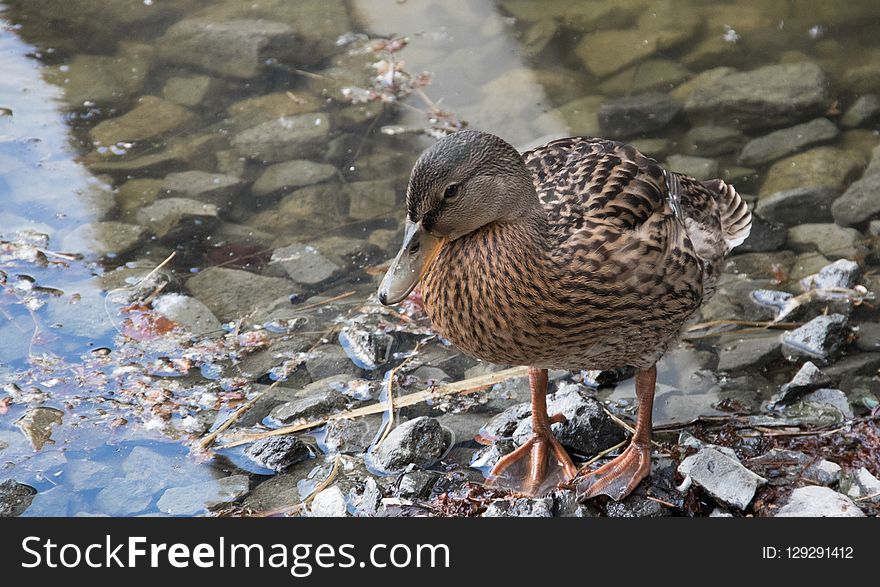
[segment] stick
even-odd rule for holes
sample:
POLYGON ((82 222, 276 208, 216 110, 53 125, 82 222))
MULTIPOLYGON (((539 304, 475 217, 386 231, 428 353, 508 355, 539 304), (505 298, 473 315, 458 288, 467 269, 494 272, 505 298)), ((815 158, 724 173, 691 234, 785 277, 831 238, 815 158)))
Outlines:
MULTIPOLYGON (((471 394, 508 380, 527 376, 528 371, 527 367, 516 367, 429 389, 403 396, 396 401, 396 407, 400 408, 447 396, 471 394)), ((319 427, 324 425, 333 420, 356 418, 384 412, 387 408, 386 403, 377 403, 313 420, 260 433, 243 435, 217 448, 222 449, 229 448, 246 444, 269 437, 290 434, 319 427)))
POLYGON ((207 449, 214 443, 217 437, 234 423, 240 419, 262 396, 280 384, 282 380, 280 379, 274 382, 266 389, 258 393, 252 398, 240 406, 235 412, 213 431, 204 437, 199 444, 201 449, 207 449))

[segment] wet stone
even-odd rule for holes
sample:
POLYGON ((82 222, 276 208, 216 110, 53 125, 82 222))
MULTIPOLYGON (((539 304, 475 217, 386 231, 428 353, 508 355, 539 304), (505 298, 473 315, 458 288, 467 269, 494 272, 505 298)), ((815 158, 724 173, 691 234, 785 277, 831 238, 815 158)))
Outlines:
POLYGON ((606 516, 616 518, 650 518, 670 516, 671 514, 670 509, 655 501, 649 499, 643 494, 643 490, 638 489, 620 501, 615 501, 611 500, 605 505, 606 516))
POLYGON ((244 99, 233 103, 227 108, 227 113, 231 118, 230 122, 232 127, 237 130, 245 129, 261 123, 287 116, 319 111, 322 107, 322 100, 308 91, 288 90, 244 99))
POLYGON ((686 477, 690 477, 692 481, 704 489, 714 498, 723 504, 742 510, 746 509, 754 497, 757 488, 766 483, 766 479, 754 473, 746 468, 734 457, 711 447, 704 447, 697 453, 686 458, 678 467, 679 473, 686 477))
POLYGON ((270 266, 279 266, 293 281, 305 285, 316 285, 333 277, 341 268, 337 264, 323 256, 315 247, 302 243, 295 243, 288 246, 276 249, 273 253, 270 262, 270 266))
POLYGON ((845 228, 833 223, 808 223, 789 228, 787 241, 788 247, 797 252, 817 250, 827 257, 833 259, 857 257, 863 249, 863 238, 860 232, 853 228, 845 228))
POLYGON ((143 45, 132 45, 122 44, 120 53, 114 56, 76 55, 66 66, 66 71, 59 68, 47 69, 47 79, 51 82, 63 87, 67 101, 77 107, 88 101, 96 103, 115 103, 125 101, 141 90, 150 68, 149 48, 143 45))
POLYGON ((322 382, 318 381, 303 389, 302 393, 303 397, 280 405, 272 410, 269 417, 275 421, 285 424, 300 420, 325 416, 334 413, 348 405, 348 401, 344 395, 334 389, 319 385, 322 382))
POLYGON ((231 143, 236 152, 243 156, 268 162, 286 161, 317 156, 324 150, 330 130, 329 118, 323 112, 282 117, 265 122, 243 131, 233 137, 231 143))
POLYGON ((829 100, 827 79, 819 67, 811 62, 801 62, 767 66, 751 71, 726 75, 699 87, 690 94, 684 106, 685 111, 692 121, 701 124, 716 124, 735 121, 738 127, 744 129, 755 129, 779 127, 798 122, 808 117, 820 114, 828 106, 829 100))
POLYGON ((161 136, 190 122, 193 117, 192 113, 182 106, 154 96, 144 96, 138 100, 137 106, 129 112, 119 117, 102 121, 90 130, 90 137, 97 145, 109 146, 124 142, 136 142, 155 138, 161 136))
POLYGON ((124 255, 137 246, 145 236, 147 232, 145 228, 141 226, 114 221, 88 223, 81 225, 62 238, 61 245, 64 251, 91 254, 99 257, 124 255))
POLYGON ((824 316, 818 316, 802 326, 794 330, 788 331, 783 334, 783 353, 790 357, 807 357, 819 360, 826 361, 835 355, 847 342, 850 331, 847 318, 840 314, 832 314, 824 316))
POLYGON ((698 126, 692 128, 685 134, 684 141, 688 152, 703 157, 713 157, 734 152, 740 149, 746 140, 745 135, 739 130, 726 127, 712 126, 698 126))
POLYGON ((737 160, 740 165, 749 166, 763 165, 796 152, 808 146, 831 140, 839 134, 839 130, 835 124, 826 118, 818 118, 809 122, 776 131, 767 135, 749 141, 743 148, 737 160))
POLYGON ((843 226, 851 226, 863 223, 880 214, 880 199, 877 195, 880 191, 880 173, 867 174, 850 185, 847 189, 831 206, 831 211, 836 223, 843 226))
POLYGON ((678 101, 666 94, 658 93, 647 93, 634 96, 621 98, 604 103, 598 110, 598 120, 602 133, 611 138, 625 138, 658 130, 666 126, 676 115, 681 109, 681 105, 678 101))
POLYGON ((317 493, 311 503, 306 513, 306 517, 344 517, 348 516, 348 506, 344 495, 342 491, 339 487, 334 485, 317 493))
POLYGON ((856 347, 863 351, 880 351, 880 322, 866 322, 858 325, 856 347))
POLYGON ((819 223, 828 220, 832 204, 838 196, 838 192, 834 187, 806 186, 774 193, 759 199, 755 211, 763 218, 789 226, 793 226, 806 223, 819 223))
POLYGON ((804 395, 802 401, 808 403, 831 407, 839 412, 844 418, 848 419, 853 418, 854 414, 845 393, 839 389, 821 388, 804 395))
POLYGON ((806 277, 801 280, 802 287, 806 290, 811 288, 822 289, 828 289, 837 288, 850 289, 857 285, 862 276, 862 272, 857 262, 846 259, 840 259, 822 268, 817 274, 806 277))
POLYGON ((638 30, 604 30, 598 32, 587 34, 581 42, 575 47, 575 53, 581 60, 589 71, 597 77, 606 77, 653 55, 658 49, 659 42, 663 34, 659 32, 645 32, 638 30))
POLYGON ((345 353, 358 368, 374 371, 386 364, 390 358, 394 343, 394 339, 391 335, 378 332, 368 331, 352 325, 341 330, 338 336, 339 343, 345 353))
POLYGON ((352 219, 361 220, 379 218, 387 216, 398 209, 397 197, 393 182, 385 180, 350 182, 344 187, 349 199, 349 215, 352 219))
POLYGON ((192 107, 201 104, 210 93, 216 84, 213 78, 203 75, 198 75, 187 77, 174 77, 168 80, 163 89, 163 94, 164 98, 186 107, 192 107))
POLYGON ((287 63, 296 63, 300 47, 297 37, 292 28, 286 24, 264 20, 234 20, 222 21, 193 18, 179 21, 171 26, 157 42, 161 57, 172 63, 195 66, 207 71, 225 76, 240 78, 253 78, 259 74, 269 59, 287 63))
POLYGON ((159 499, 156 507, 161 511, 170 515, 185 516, 195 515, 205 510, 211 510, 221 505, 234 502, 246 495, 249 489, 249 479, 247 475, 233 475, 219 480, 183 486, 173 487, 166 490, 159 499))
POLYGON ((752 219, 752 224, 750 233, 746 240, 736 250, 741 253, 750 252, 761 252, 776 251, 786 244, 788 236, 785 226, 780 223, 770 221, 763 218, 757 214, 753 214, 752 219))
POLYGON ((598 120, 598 112, 600 107, 605 100, 603 96, 590 95, 578 98, 540 116, 536 121, 537 128, 548 129, 558 128, 560 121, 568 128, 571 133, 578 135, 593 136, 601 133, 598 120))
POLYGON ((652 91, 668 91, 690 78, 692 75, 690 71, 675 61, 664 59, 649 59, 630 68, 619 72, 606 80, 600 85, 601 92, 606 95, 629 95, 652 91))
POLYGON ((224 322, 235 320, 252 312, 255 307, 267 306, 275 300, 296 292, 297 288, 291 280, 261 276, 246 271, 217 267, 211 267, 191 277, 186 284, 188 290, 211 310, 217 318, 224 322))
POLYGON ((428 465, 438 460, 445 450, 445 435, 437 419, 422 416, 408 421, 400 425, 389 434, 375 452, 371 455, 374 462, 379 468, 389 472, 402 469, 411 463, 418 465, 428 465))
POLYGON ((817 367, 812 361, 806 361, 792 379, 787 383, 783 384, 780 389, 780 393, 771 402, 771 404, 777 405, 795 400, 812 391, 831 385, 833 382, 831 378, 817 367))
POLYGON ((876 94, 866 94, 859 97, 846 111, 841 119, 841 125, 848 128, 854 128, 866 125, 880 117, 880 97, 876 94))
POLYGON ((27 510, 37 493, 35 489, 27 485, 19 483, 12 479, 7 479, 0 483, 0 518, 7 517, 17 517, 27 510))
POLYGON ((433 471, 426 471, 411 464, 400 476, 398 480, 395 492, 396 497, 413 500, 420 499, 426 499, 430 496, 432 489, 442 475, 433 471))
POLYGON ((776 161, 766 172, 765 179, 760 189, 760 196, 764 197, 774 193, 804 187, 827 187, 841 191, 845 184, 854 178, 864 165, 863 157, 859 154, 827 146, 822 146, 776 161))
POLYGON ((336 176, 337 172, 336 168, 331 165, 305 160, 294 160, 273 165, 269 167, 261 174, 252 187, 253 194, 257 196, 264 196, 284 190, 297 188, 324 182, 336 176))
POLYGON ((328 423, 325 432, 324 443, 330 453, 357 454, 362 454, 369 448, 379 428, 378 423, 365 418, 356 419, 335 419, 328 423))
POLYGON ((347 201, 338 183, 324 183, 299 189, 281 199, 277 205, 252 217, 247 223, 257 228, 279 234, 294 234, 311 231, 317 234, 323 231, 326 227, 339 225, 343 217, 341 210, 347 207, 347 201))
POLYGON ((869 472, 867 468, 863 467, 853 472, 849 480, 849 486, 847 489, 847 495, 854 499, 859 500, 875 502, 880 502, 880 480, 869 472))
POLYGON ((98 493, 95 499, 95 504, 101 512, 113 516, 125 516, 139 513, 147 509, 153 500, 153 489, 144 483, 141 478, 114 478, 98 493))
POLYGON ((352 362, 343 349, 337 346, 326 345, 316 349, 310 353, 305 362, 305 367, 312 379, 316 380, 325 378, 340 374, 348 374, 354 376, 359 376, 362 372, 358 366, 352 362))
POLYGON ((219 222, 217 206, 185 198, 163 198, 138 211, 135 216, 136 221, 160 239, 175 243, 187 240, 194 236, 211 232, 219 222))
POLYGON ((181 324, 194 334, 199 335, 213 333, 222 334, 223 332, 221 324, 206 305, 195 298, 177 293, 162 294, 152 302, 152 306, 159 314, 168 319, 181 324))
POLYGON ((549 497, 545 498, 521 498, 501 499, 493 501, 482 515, 486 517, 553 517, 553 499, 549 497))
POLYGON ((718 343, 718 371, 725 372, 735 372, 745 370, 754 370, 763 368, 780 356, 781 338, 780 334, 774 334, 758 336, 745 336, 734 334, 721 337, 718 343))
POLYGON ((714 159, 692 156, 675 154, 668 157, 666 161, 666 166, 671 170, 701 180, 711 179, 717 176, 718 170, 718 162, 714 159))
POLYGON ((785 504, 776 512, 775 517, 861 517, 865 515, 862 511, 850 498, 827 487, 811 486, 797 488, 793 491, 785 504))
POLYGON ((245 450, 245 454, 252 460, 264 467, 279 472, 283 471, 298 463, 311 457, 312 453, 308 446, 300 439, 292 435, 275 436, 262 439, 252 444, 245 450))
POLYGON ((490 469, 504 456, 512 452, 517 448, 517 444, 513 441, 508 439, 501 439, 492 443, 477 450, 473 455, 469 466, 475 468, 483 468, 490 469))
POLYGON ((193 199, 212 204, 223 209, 229 208, 232 202, 242 190, 245 184, 242 180, 237 177, 228 175, 195 170, 167 174, 163 181, 163 188, 168 196, 193 199))

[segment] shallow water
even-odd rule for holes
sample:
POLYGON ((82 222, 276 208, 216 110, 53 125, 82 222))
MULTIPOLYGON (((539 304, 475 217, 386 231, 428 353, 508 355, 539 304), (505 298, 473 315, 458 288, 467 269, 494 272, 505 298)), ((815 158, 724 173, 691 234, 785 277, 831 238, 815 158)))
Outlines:
MULTIPOLYGON (((222 477, 251 474, 251 489, 269 473, 232 448, 212 458, 191 452, 192 440, 255 392, 247 383, 269 384, 298 353, 337 346, 335 325, 376 311, 367 302, 399 241, 406 181, 414 158, 434 139, 421 131, 467 123, 525 148, 558 136, 602 133, 597 114, 601 103, 651 90, 683 98, 692 79, 719 66, 746 71, 770 64, 815 62, 828 78, 827 108, 796 121, 827 115, 841 131, 800 150, 830 147, 833 161, 794 177, 772 159, 747 166, 736 162, 741 144, 717 155, 690 144, 689 130, 696 124, 681 113, 657 130, 625 138, 680 171, 704 170, 733 181, 742 194, 763 196, 769 177, 786 189, 816 183, 841 191, 861 174, 879 140, 876 117, 849 129, 840 124, 841 115, 864 94, 880 93, 879 10, 872 1, 846 3, 684 0, 663 2, 379 1, 264 2, 254 5, 231 1, 130 2, 122 0, 9 1, 0 16, 0 106, 12 111, 0 120, 0 239, 13 240, 26 229, 48 235, 49 265, 0 259, 0 268, 7 276, 0 301, 0 377, 12 402, 0 415, 0 480, 12 478, 39 491, 26 515, 135 515, 204 513, 222 477), (218 350, 205 343, 190 352, 148 346, 165 325, 132 321, 139 311, 125 295, 174 252, 160 272, 170 284, 153 293, 186 292, 206 303, 216 318, 195 326, 200 333, 267 331, 299 307, 293 341, 273 353, 249 350, 247 340, 218 350), (408 95, 396 87, 381 100, 349 105, 341 88, 366 88, 382 70, 371 66, 378 61, 401 64, 406 73, 432 72, 431 83, 408 95), (290 26, 231 35, 207 48, 188 45, 187 20, 257 19, 290 26), (16 423, 39 406, 62 410, 62 422, 51 425, 51 439, 38 451, 16 423), (223 299, 224 275, 199 283, 195 277, 216 266, 253 272, 275 280, 223 299), (346 56, 358 43, 349 33, 407 36, 405 49, 346 56), (293 276, 270 259, 274 250, 296 243, 313 247, 292 255, 318 255, 293 276), (157 208, 143 209, 172 196, 189 200, 184 220, 157 208), (145 476, 154 481, 133 498, 124 499, 145 476), (35 293, 24 284, 32 282, 59 292, 35 293), (82 226, 99 220, 123 223, 100 225, 83 234, 82 226), (300 162, 292 169, 268 169, 287 160, 300 162), (271 125, 263 134, 246 133, 262 123, 271 125), (244 39, 268 39, 257 50, 244 39), (305 141, 283 134, 293 126, 305 141), (81 253, 82 260, 51 253, 81 253)), ((754 409, 795 367, 778 359, 763 367, 760 381, 725 387, 732 378, 714 373, 720 342, 710 338, 682 344, 661 363, 655 423, 663 424, 715 413, 722 398, 754 409)), ((445 458, 466 465, 474 434, 493 415, 527 396, 522 385, 510 385, 474 400, 404 409, 402 415, 438 414, 459 443, 445 458)), ((343 361, 290 376, 291 390, 337 372, 376 382, 371 397, 379 400, 378 383, 416 344, 418 332, 397 332, 392 362, 369 373, 343 361)), ((798 263, 777 251, 755 259, 746 274, 758 285, 783 272, 781 288, 794 289, 797 265, 810 262, 809 245, 797 244, 798 263)), ((860 259, 871 284, 877 285, 877 245, 866 220, 854 222, 859 238, 823 253, 830 260, 843 256, 860 259)), ((484 367, 433 340, 421 368, 438 367, 452 382, 474 374, 484 367)), ((599 397, 626 413, 634 397, 632 381, 600 390, 599 397)), ((719 303, 710 319, 756 319, 739 305, 719 303)), ((793 123, 746 127, 741 142, 793 123)), ((856 323, 878 320, 865 305, 854 313, 856 323)), ((737 128, 742 121, 730 119, 712 125, 737 128)), ((439 375, 425 371, 414 388, 439 375)), ((792 168, 813 163, 786 159, 792 168)))

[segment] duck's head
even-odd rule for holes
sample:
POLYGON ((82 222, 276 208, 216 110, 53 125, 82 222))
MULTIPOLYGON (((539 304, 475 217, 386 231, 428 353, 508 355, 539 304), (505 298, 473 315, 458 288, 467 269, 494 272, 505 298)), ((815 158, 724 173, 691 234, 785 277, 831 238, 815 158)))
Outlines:
POLYGON ((412 171, 406 194, 407 215, 402 246, 379 287, 378 296, 383 305, 394 304, 404 299, 428 271, 445 244, 493 222, 521 219, 537 202, 531 177, 516 149, 498 137, 484 132, 466 130, 449 135, 435 143, 419 157, 412 171))

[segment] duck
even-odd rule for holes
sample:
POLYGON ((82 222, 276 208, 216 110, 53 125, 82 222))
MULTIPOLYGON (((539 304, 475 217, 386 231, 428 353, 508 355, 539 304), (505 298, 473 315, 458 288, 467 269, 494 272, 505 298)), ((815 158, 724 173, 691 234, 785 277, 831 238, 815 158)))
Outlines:
POLYGON ((402 246, 379 284, 377 298, 384 305, 400 303, 419 285, 422 303, 434 331, 472 357, 492 363, 528 367, 532 432, 527 441, 495 463, 488 478, 496 479, 515 463, 522 472, 521 491, 534 496, 562 474, 564 487, 575 489, 581 502, 603 494, 617 501, 631 493, 651 472, 652 414, 658 360, 679 336, 684 324, 713 293, 724 258, 750 235, 751 214, 746 203, 732 186, 720 179, 702 181, 667 169, 629 144, 595 137, 563 137, 522 153, 500 137, 477 130, 460 130, 437 141, 419 156, 412 170, 405 195, 406 213, 402 246), (630 444, 615 458, 594 470, 580 472, 552 431, 552 423, 565 421, 563 414, 547 414, 548 369, 609 369, 634 367, 638 413, 630 444))

